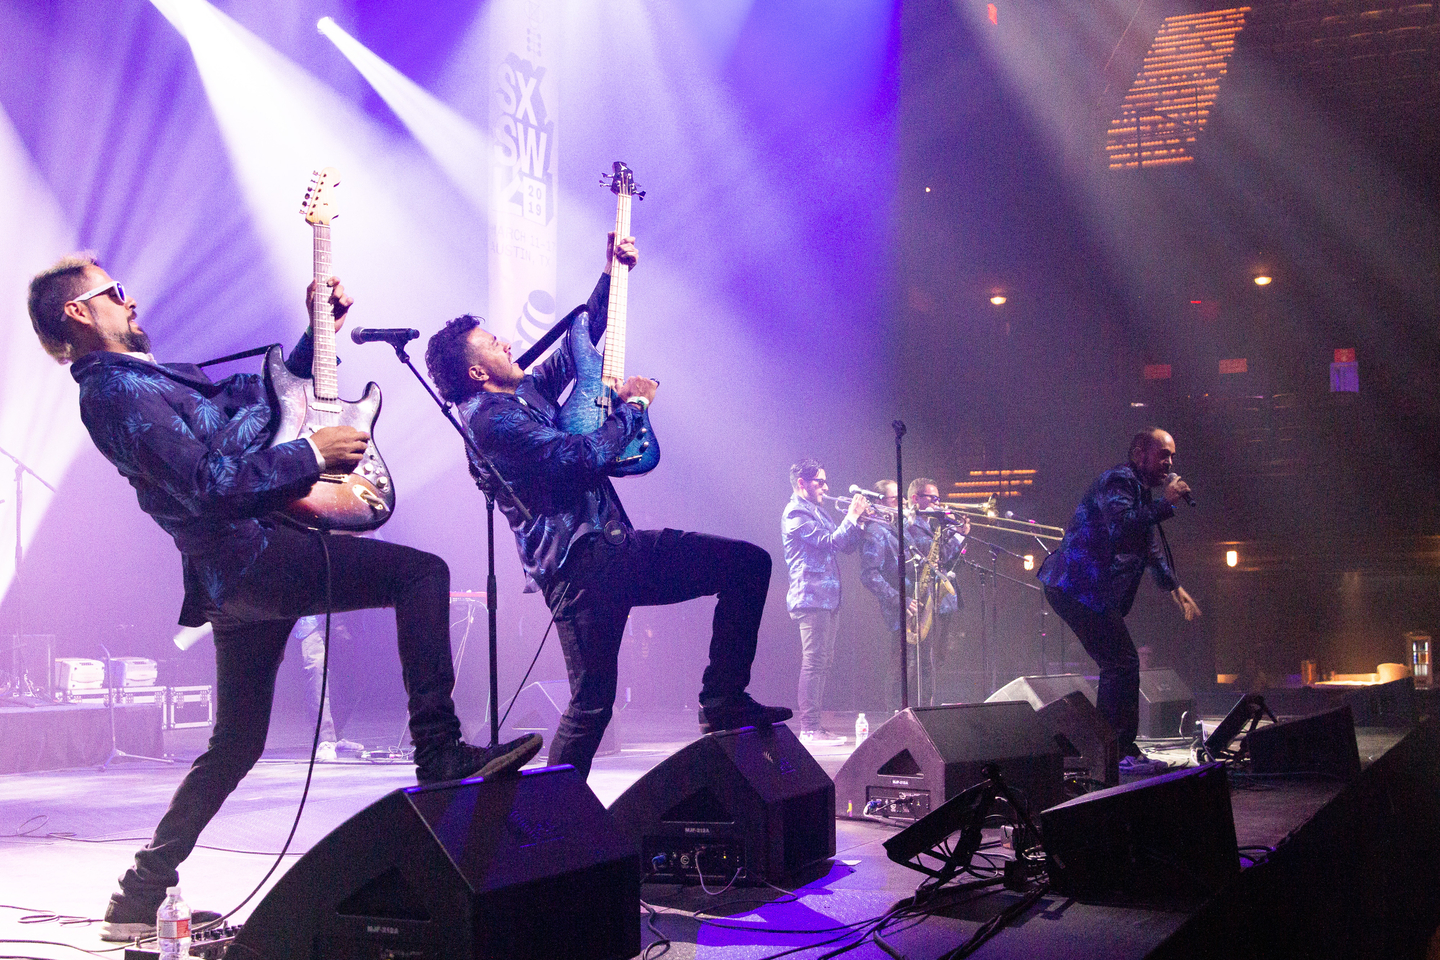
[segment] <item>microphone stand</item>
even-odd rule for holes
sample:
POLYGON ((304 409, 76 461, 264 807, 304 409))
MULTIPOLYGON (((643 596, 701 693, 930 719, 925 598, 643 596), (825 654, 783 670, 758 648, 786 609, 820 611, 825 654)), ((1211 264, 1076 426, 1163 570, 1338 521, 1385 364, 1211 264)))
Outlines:
MULTIPOLYGON (((168 764, 173 764, 173 759, 150 757, 130 754, 118 748, 115 714, 117 695, 115 688, 111 654, 104 642, 96 641, 104 654, 107 692, 107 706, 110 735, 110 751, 99 767, 99 772, 107 772, 110 764, 116 760, 123 759, 144 761, 168 764)), ((162 703, 162 714, 164 708, 162 703)))
POLYGON ((495 502, 496 486, 524 519, 531 520, 533 516, 510 484, 488 456, 481 451, 455 416, 453 406, 438 396, 427 380, 412 363, 403 343, 386 340, 393 348, 398 358, 412 373, 439 407, 446 419, 460 435, 467 449, 483 466, 485 471, 496 483, 483 485, 477 483, 485 497, 487 524, 487 564, 486 603, 488 615, 489 645, 489 711, 491 732, 491 747, 499 743, 498 627, 497 622, 497 585, 495 561, 495 502))
MULTIPOLYGON (((15 455, 0 446, 0 454, 12 460, 15 465, 14 479, 15 487, 15 534, 13 582, 17 588, 20 584, 20 573, 23 556, 22 536, 23 530, 23 476, 28 473, 53 493, 59 493, 55 488, 15 455)), ((22 692, 30 687, 29 677, 25 675, 21 662, 26 615, 23 594, 17 589, 17 612, 15 624, 14 645, 12 652, 15 675, 16 702, 24 702, 29 692, 22 692)))
POLYGON ((910 623, 908 604, 907 567, 905 543, 904 502, 906 498, 903 476, 902 441, 907 429, 903 421, 896 418, 892 423, 895 435, 896 475, 897 492, 896 529, 898 541, 897 556, 901 560, 897 564, 897 585, 901 606, 902 627, 898 652, 901 689, 901 709, 909 709, 908 660, 907 652, 910 623))
POLYGON ((997 688, 989 649, 991 640, 998 640, 998 584, 1001 579, 1027 589, 1041 591, 1040 587, 1032 583, 998 572, 998 555, 1003 554, 1022 561, 1023 557, 997 544, 967 535, 966 540, 989 548, 991 564, 989 568, 963 557, 964 564, 979 571, 981 608, 980 618, 982 630, 981 637, 981 670, 988 683, 987 696, 997 688), (985 586, 987 576, 990 590, 988 617, 987 619, 985 586))

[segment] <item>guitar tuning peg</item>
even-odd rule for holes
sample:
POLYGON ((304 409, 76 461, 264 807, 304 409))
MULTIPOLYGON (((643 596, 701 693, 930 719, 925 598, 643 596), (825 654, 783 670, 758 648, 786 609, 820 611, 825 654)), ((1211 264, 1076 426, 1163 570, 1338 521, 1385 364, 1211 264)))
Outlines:
POLYGON ((643 200, 645 197, 645 191, 641 190, 634 193, 635 199, 639 200, 643 200))

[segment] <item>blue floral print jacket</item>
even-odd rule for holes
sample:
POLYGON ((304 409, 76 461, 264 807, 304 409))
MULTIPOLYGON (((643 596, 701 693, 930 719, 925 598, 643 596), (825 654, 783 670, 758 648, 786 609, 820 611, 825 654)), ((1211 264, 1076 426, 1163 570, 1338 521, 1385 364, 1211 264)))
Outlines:
MULTIPOLYGON (((134 487, 139 504, 173 539, 182 555, 185 599, 179 622, 189 627, 204 624, 206 608, 218 607, 267 545, 265 514, 304 494, 320 476, 319 463, 311 445, 303 439, 268 447, 277 417, 266 386, 259 374, 238 374, 215 383, 193 364, 157 364, 125 354, 99 351, 73 362, 70 370, 80 387, 81 418, 97 448, 134 487)), ((286 366, 298 376, 309 376, 312 354, 308 334, 291 353, 286 366)))
MULTIPOLYGON (((582 435, 568 434, 555 425, 561 397, 575 375, 566 333, 560 347, 519 384, 514 394, 480 392, 460 403, 459 412, 473 440, 492 460, 531 513, 528 522, 503 495, 496 501, 510 524, 527 578, 526 592, 545 587, 567 559, 572 544, 589 533, 603 531, 609 523, 627 532, 633 529, 604 467, 620 455, 644 422, 640 410, 630 403, 618 404, 597 432, 582 435)), ((597 344, 605 329, 610 275, 604 273, 586 305, 592 339, 597 344)), ((482 467, 470 453, 470 472, 481 482, 482 467)))
POLYGON ((1092 484, 1073 515, 1060 546, 1046 558, 1037 574, 1042 583, 1061 591, 1099 613, 1116 611, 1122 616, 1129 613, 1145 569, 1149 567, 1158 586, 1169 592, 1178 586, 1173 570, 1159 539, 1158 524, 1174 515, 1174 507, 1163 499, 1156 502, 1151 492, 1128 462, 1105 472, 1092 484))

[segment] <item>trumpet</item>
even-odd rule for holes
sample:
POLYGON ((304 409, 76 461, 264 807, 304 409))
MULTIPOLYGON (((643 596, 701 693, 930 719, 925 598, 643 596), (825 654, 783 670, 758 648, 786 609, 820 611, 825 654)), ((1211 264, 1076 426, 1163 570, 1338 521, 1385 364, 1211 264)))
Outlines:
MULTIPOLYGON (((861 521, 876 521, 894 525, 896 521, 896 511, 874 501, 881 499, 877 493, 872 500, 870 493, 858 491, 858 487, 852 486, 851 490, 871 501, 868 505, 866 511, 861 517, 861 521)), ((822 493, 822 499, 831 502, 832 506, 839 510, 848 511, 853 500, 853 496, 836 496, 822 493)))

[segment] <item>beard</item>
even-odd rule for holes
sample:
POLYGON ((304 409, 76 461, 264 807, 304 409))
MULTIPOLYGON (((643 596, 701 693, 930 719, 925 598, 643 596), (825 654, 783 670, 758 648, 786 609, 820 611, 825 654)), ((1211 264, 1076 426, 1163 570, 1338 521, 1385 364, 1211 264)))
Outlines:
POLYGON ((125 333, 121 338, 121 342, 125 347, 127 352, 152 354, 151 341, 147 333, 140 330, 132 330, 125 333))

